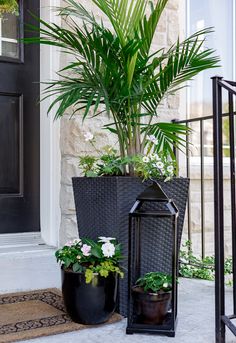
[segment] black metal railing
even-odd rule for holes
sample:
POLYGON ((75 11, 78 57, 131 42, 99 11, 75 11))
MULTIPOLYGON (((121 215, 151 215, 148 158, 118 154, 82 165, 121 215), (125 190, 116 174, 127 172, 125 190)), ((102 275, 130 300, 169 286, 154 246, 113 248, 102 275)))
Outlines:
MULTIPOLYGON (((199 124, 199 132, 194 131, 194 135, 199 135, 199 155, 200 159, 199 163, 200 169, 200 195, 201 193, 200 202, 200 207, 201 225, 200 229, 201 241, 201 257, 204 258, 206 254, 206 239, 205 234, 206 236, 205 215, 205 203, 204 199, 205 189, 205 181, 204 177, 205 163, 205 155, 204 151, 205 146, 204 131, 204 122, 211 120, 213 123, 213 114, 208 116, 200 117, 183 120, 177 122, 183 124, 190 128, 191 128, 191 125, 196 123, 199 124)), ((191 199, 191 182, 190 183, 189 200, 187 206, 187 234, 188 240, 193 243, 192 230, 192 222, 191 199)), ((186 138, 186 176, 191 180, 191 165, 190 167, 191 159, 191 147, 193 143, 189 134, 186 138)))
POLYGON ((236 327, 232 320, 236 318, 236 221, 235 174, 235 149, 234 100, 234 96, 236 96, 236 82, 222 80, 224 79, 217 76, 212 78, 213 84, 213 127, 214 149, 214 200, 215 204, 214 209, 215 251, 215 307, 216 343, 225 343, 225 329, 227 326, 236 337, 236 327), (222 93, 223 91, 227 92, 228 98, 229 120, 230 163, 231 204, 232 245, 233 275, 233 315, 225 315, 225 289, 224 266, 225 251, 224 240, 224 184, 223 180, 224 176, 223 167, 223 138, 222 121, 223 117, 222 112, 222 93))
MULTIPOLYGON (((192 131, 192 135, 188 135, 186 138, 185 154, 186 162, 186 171, 181 173, 181 176, 185 176, 190 179, 190 183, 189 200, 187 206, 187 224, 185 228, 187 231, 187 239, 194 244, 194 240, 192 226, 192 219, 197 219, 192 217, 192 211, 191 200, 192 196, 191 187, 191 181, 193 181, 191 169, 191 160, 192 150, 191 148, 194 144, 191 136, 198 136, 197 142, 199 140, 198 148, 199 146, 199 155, 198 153, 199 161, 200 175, 199 179, 200 187, 200 194, 201 194, 199 202, 200 204, 200 230, 198 230, 198 234, 200 234, 201 238, 200 251, 198 251, 203 259, 208 253, 209 256, 210 252, 207 249, 207 244, 206 233, 207 229, 206 225, 205 194, 206 193, 205 186, 205 171, 206 169, 205 160, 206 156, 212 160, 212 175, 210 179, 212 179, 212 189, 213 187, 214 174, 213 165, 214 160, 213 149, 213 115, 208 115, 208 116, 192 118, 183 120, 175 121, 181 124, 183 124, 192 129, 192 124, 196 124, 200 131, 194 130, 192 131), (207 134, 210 136, 212 142, 210 145, 206 141, 205 135, 206 121, 211 128, 211 132, 207 134), (207 149, 212 150, 212 154, 206 154, 207 149)), ((223 149, 227 155, 230 148, 230 142, 226 142, 223 146, 223 149)), ((229 113, 222 113, 222 117, 228 120, 229 118, 229 113)), ((176 153, 178 160, 180 154, 176 153)), ((212 203, 214 202, 214 198, 212 198, 212 203)), ((208 171, 208 179, 209 177, 209 169, 208 171)), ((207 215, 209 218, 209 211, 207 215)))
MULTIPOLYGON (((205 220, 206 216, 205 207, 205 152, 205 126, 207 121, 210 121, 212 128, 211 132, 212 146, 212 159, 213 163, 212 180, 214 180, 214 228, 215 260, 215 323, 216 343, 225 343, 225 327, 227 326, 236 337, 236 327, 232 321, 236 318, 236 208, 235 155, 235 120, 234 97, 236 94, 236 82, 226 81, 222 78, 217 76, 212 78, 213 84, 213 115, 178 121, 178 122, 190 127, 195 124, 199 125, 198 140, 199 141, 200 193, 201 225, 200 229, 201 241, 201 254, 204 259, 206 252, 206 227, 205 220), (232 243, 233 277, 233 314, 228 316, 225 313, 225 284, 224 271, 225 249, 225 237, 224 204, 224 174, 223 170, 224 162, 224 149, 227 149, 227 155, 229 159, 230 173, 228 177, 230 183, 231 217, 232 243), (223 89, 227 94, 227 105, 228 109, 227 113, 223 113, 223 108, 222 93, 223 89), (227 132, 223 129, 223 119, 228 121, 227 132), (226 132, 228 136, 227 146, 223 145, 223 139, 226 132)), ((191 179, 191 143, 192 145, 191 134, 186 138, 186 176, 191 179)), ((187 223, 187 230, 188 238, 193 244, 192 224, 191 201, 191 181, 187 213, 188 218, 187 223)), ((193 131, 193 135, 198 134, 193 131)), ((208 217, 211 214, 207 213, 208 217)))

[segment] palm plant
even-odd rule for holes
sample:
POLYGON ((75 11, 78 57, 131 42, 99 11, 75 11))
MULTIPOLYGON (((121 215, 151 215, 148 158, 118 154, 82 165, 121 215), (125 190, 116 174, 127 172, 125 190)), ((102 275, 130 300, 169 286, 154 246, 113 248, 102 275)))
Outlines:
POLYGON ((173 147, 181 148, 185 140, 183 136, 189 133, 186 126, 175 123, 168 123, 158 122, 158 107, 166 96, 172 95, 202 70, 217 67, 219 57, 215 57, 212 49, 203 49, 205 38, 212 30, 208 28, 195 33, 182 42, 178 41, 166 51, 162 49, 152 52, 151 47, 159 20, 168 0, 158 0, 155 6, 152 0, 91 0, 106 15, 111 25, 111 29, 106 28, 102 20, 96 20, 95 16, 75 0, 65 0, 65 7, 58 9, 58 13, 67 24, 64 28, 57 25, 40 20, 41 29, 28 25, 30 31, 38 30, 40 34, 36 37, 25 39, 25 43, 36 43, 54 45, 62 48, 64 52, 73 56, 73 60, 63 69, 59 71, 60 81, 51 81, 46 89, 46 97, 53 95, 56 96, 48 111, 57 104, 56 118, 61 118, 70 107, 73 111, 72 115, 81 114, 84 120, 89 117, 98 116, 106 112, 110 122, 104 128, 117 135, 118 139, 121 157, 131 156, 144 153, 145 148, 152 149, 157 153, 161 151, 165 154, 174 158, 173 147), (146 138, 151 135, 155 135, 158 144, 154 144, 146 138), (150 4, 150 16, 146 13, 150 4))

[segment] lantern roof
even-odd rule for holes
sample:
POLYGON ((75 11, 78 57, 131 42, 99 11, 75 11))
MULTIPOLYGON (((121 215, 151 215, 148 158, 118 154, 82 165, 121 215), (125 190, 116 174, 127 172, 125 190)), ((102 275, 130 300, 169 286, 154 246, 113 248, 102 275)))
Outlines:
POLYGON ((163 202, 170 201, 170 200, 162 188, 157 182, 153 182, 153 184, 145 189, 137 198, 137 200, 146 201, 156 201, 163 202))

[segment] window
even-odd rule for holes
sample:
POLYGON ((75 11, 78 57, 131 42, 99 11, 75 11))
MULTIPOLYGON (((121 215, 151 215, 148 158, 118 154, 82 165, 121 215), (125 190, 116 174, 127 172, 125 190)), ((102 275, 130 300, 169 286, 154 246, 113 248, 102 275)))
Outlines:
POLYGON ((19 60, 20 58, 20 45, 19 40, 20 32, 19 27, 20 29, 19 21, 19 17, 14 14, 4 14, 0 19, 0 59, 8 59, 19 60))
MULTIPOLYGON (((188 36, 195 32, 208 27, 212 27, 214 31, 206 38, 205 46, 213 48, 219 56, 221 61, 221 68, 207 70, 199 74, 191 84, 191 86, 187 92, 187 118, 194 118, 212 115, 212 82, 211 77, 215 75, 219 75, 229 80, 235 80, 236 72, 236 46, 235 42, 236 36, 236 24, 235 20, 236 14, 236 0, 229 0, 225 1, 219 0, 186 0, 187 18, 187 34, 188 36)), ((213 153, 212 128, 212 120, 206 120, 204 123, 204 155, 207 157, 212 157, 213 153)), ((229 157, 229 146, 228 141, 229 137, 228 130, 228 120, 226 117, 223 123, 224 137, 224 156, 229 157)), ((199 135, 193 134, 193 142, 196 148, 192 152, 192 156, 199 156, 200 138, 196 138, 199 135)), ((228 112, 227 103, 228 103, 227 94, 223 94, 223 112, 228 112)), ((200 132, 200 123, 198 122, 191 125, 195 132, 200 132)))

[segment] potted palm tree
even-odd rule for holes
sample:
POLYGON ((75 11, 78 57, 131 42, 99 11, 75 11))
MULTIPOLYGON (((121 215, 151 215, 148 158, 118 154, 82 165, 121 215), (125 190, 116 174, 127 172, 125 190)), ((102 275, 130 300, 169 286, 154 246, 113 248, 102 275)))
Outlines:
MULTIPOLYGON (((40 20, 40 29, 30 26, 30 31, 39 30, 40 36, 25 39, 25 43, 36 43, 47 44, 59 47, 74 59, 59 72, 60 80, 50 82, 45 92, 45 97, 53 95, 56 97, 47 112, 57 105, 55 119, 61 118, 70 107, 73 115, 80 115, 86 120, 107 113, 108 124, 103 127, 117 137, 119 153, 104 159, 112 163, 100 173, 94 173, 94 157, 89 156, 82 163, 88 177, 74 177, 73 184, 77 217, 80 235, 95 238, 101 234, 118 238, 124 246, 124 255, 128 254, 128 235, 127 231, 128 213, 138 194, 144 190, 148 181, 142 183, 142 178, 161 178, 159 182, 167 195, 174 200, 179 209, 178 234, 178 246, 180 242, 188 191, 188 179, 173 177, 177 169, 173 148, 181 148, 188 131, 186 126, 175 123, 158 122, 158 114, 159 106, 166 97, 172 95, 196 75, 205 69, 217 67, 218 58, 214 56, 214 51, 204 47, 205 36, 213 31, 209 28, 197 32, 180 43, 179 39, 169 50, 161 49, 153 51, 151 47, 159 20, 168 0, 151 1, 147 0, 91 0, 106 17, 110 24, 109 28, 76 0, 64 0, 65 6, 57 10, 66 25, 63 27, 40 20), (167 178, 172 178, 171 182, 163 182, 167 178), (90 177, 100 174, 104 177, 90 177)), ((120 307, 122 313, 126 314, 127 278, 120 286, 120 307)), ((92 139, 92 134, 88 133, 86 140, 92 139)), ((100 164, 96 164, 95 172, 100 164)))

